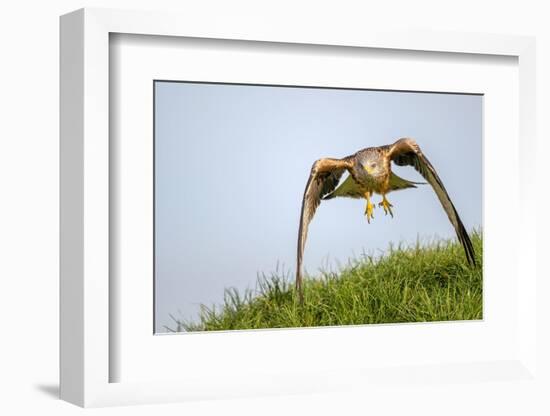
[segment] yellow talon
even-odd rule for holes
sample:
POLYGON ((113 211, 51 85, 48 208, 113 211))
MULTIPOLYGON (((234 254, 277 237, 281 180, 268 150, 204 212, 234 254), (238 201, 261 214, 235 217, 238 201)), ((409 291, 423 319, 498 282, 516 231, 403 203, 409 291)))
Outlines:
POLYGON ((365 193, 365 197, 367 201, 366 207, 365 210, 365 215, 367 218, 368 223, 370 223, 370 220, 375 217, 373 216, 374 206, 371 202, 370 199, 370 193, 366 192, 368 193, 365 193))
POLYGON ((369 201, 366 206, 365 211, 365 215, 367 218, 368 223, 370 223, 370 219, 374 218, 373 214, 374 208, 374 204, 373 204, 369 201))
POLYGON ((377 205, 382 206, 386 215, 389 213, 393 219, 393 213, 391 209, 393 206, 386 198, 384 194, 383 196, 383 200, 377 205))

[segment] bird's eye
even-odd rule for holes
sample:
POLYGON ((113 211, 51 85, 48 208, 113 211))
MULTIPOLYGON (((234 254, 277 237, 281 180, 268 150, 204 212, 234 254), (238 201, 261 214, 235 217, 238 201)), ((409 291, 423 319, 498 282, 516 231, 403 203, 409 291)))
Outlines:
POLYGON ((376 167, 376 163, 372 163, 370 166, 372 167, 370 168, 375 168, 376 167))

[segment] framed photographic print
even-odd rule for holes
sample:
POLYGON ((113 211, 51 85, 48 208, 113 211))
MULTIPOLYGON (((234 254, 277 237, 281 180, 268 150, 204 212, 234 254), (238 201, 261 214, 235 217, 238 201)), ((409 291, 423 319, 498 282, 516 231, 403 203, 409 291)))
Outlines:
POLYGON ((536 323, 534 242, 535 216, 523 215, 511 223, 510 216, 529 208, 532 184, 527 150, 534 141, 534 42, 531 38, 474 34, 366 33, 352 35, 295 31, 254 24, 235 33, 231 24, 200 26, 188 16, 86 9, 61 17, 61 396, 82 407, 275 394, 351 390, 364 386, 382 392, 385 384, 404 391, 413 382, 429 393, 438 382, 489 383, 535 381, 536 323))

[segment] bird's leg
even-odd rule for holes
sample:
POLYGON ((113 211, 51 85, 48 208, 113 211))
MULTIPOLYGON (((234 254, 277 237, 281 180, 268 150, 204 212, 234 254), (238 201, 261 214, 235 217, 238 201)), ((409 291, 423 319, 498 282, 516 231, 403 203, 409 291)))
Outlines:
POLYGON ((366 207, 365 210, 365 215, 367 218, 368 223, 370 223, 370 219, 373 218, 374 205, 371 203, 370 198, 371 194, 370 192, 366 192, 364 195, 367 201, 366 207))
POLYGON ((382 200, 378 205, 382 207, 383 207, 384 211, 386 215, 389 213, 393 219, 393 213, 391 209, 393 206, 386 198, 385 194, 382 194, 383 199, 382 200))

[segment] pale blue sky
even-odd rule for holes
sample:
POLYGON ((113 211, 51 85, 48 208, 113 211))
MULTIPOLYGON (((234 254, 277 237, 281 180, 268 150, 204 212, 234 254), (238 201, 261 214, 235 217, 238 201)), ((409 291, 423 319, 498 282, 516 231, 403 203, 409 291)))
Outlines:
MULTIPOLYGON (((225 287, 254 288, 258 272, 274 272, 278 264, 294 273, 298 224, 302 196, 312 162, 321 157, 344 157, 362 148, 387 144, 403 136, 414 137, 439 173, 464 223, 469 230, 482 224, 482 95, 469 95, 207 84, 156 82, 155 166, 156 309, 155 316, 157 332, 164 332, 163 325, 174 325, 168 314, 187 319, 196 318, 201 303, 209 305, 222 302, 225 287)), ((363 215, 365 201, 340 198, 322 202, 311 224, 305 254, 305 270, 313 275, 321 268, 333 268, 364 252, 380 253, 389 243, 414 242, 417 238, 454 237, 454 231, 431 188, 425 187, 389 194, 395 217, 386 217, 376 208, 374 220, 369 225, 363 215)), ((408 179, 423 180, 412 168, 393 167, 397 174, 408 179)))

